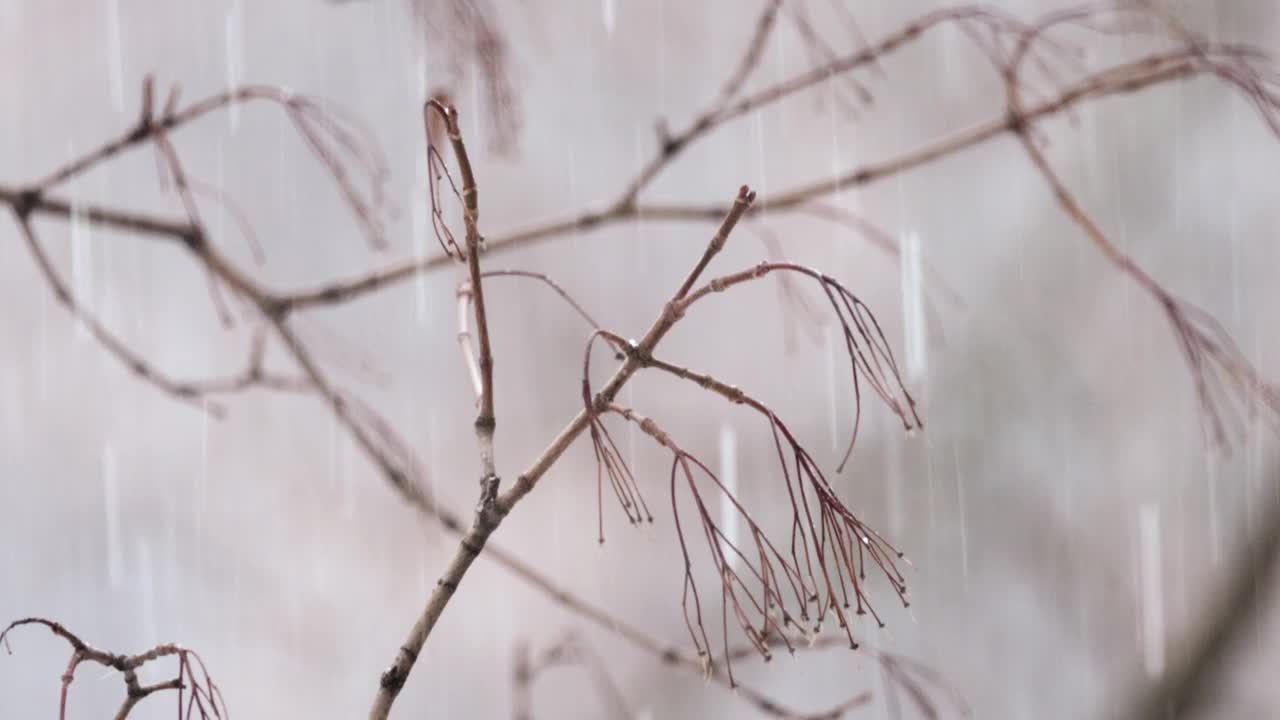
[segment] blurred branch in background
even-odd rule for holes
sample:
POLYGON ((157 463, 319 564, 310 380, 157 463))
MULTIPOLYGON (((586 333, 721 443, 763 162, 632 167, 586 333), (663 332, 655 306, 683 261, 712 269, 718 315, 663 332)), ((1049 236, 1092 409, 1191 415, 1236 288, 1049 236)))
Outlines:
MULTIPOLYGON (((610 710, 601 717, 631 719, 644 715, 644 708, 634 711, 608 669, 608 663, 581 638, 570 630, 538 653, 534 653, 527 642, 518 643, 513 653, 512 702, 514 720, 533 720, 536 716, 533 699, 533 686, 547 670, 578 666, 590 675, 593 688, 602 705, 610 710)), ((953 710, 959 717, 970 717, 972 712, 959 693, 928 667, 902 656, 866 648, 880 666, 886 710, 893 720, 901 718, 904 701, 923 717, 940 718, 944 709, 953 710), (930 695, 938 695, 945 699, 944 703, 935 702, 930 695)), ((860 692, 825 710, 809 713, 795 712, 748 689, 739 688, 738 692, 765 716, 788 720, 837 720, 853 710, 868 704, 872 697, 870 692, 860 692)), ((846 646, 842 638, 822 637, 795 649, 807 652, 817 652, 846 646)), ((742 660, 761 657, 755 645, 730 650, 727 658, 742 660)), ((786 639, 776 635, 765 640, 770 647, 786 648, 786 639)), ((661 656, 663 664, 679 667, 679 662, 671 656, 661 656)), ((727 675, 715 670, 710 678, 724 684, 727 675)))
MULTIPOLYGON (((1280 503, 1272 499, 1262 517, 1257 536, 1249 539, 1239 553, 1223 588, 1212 594, 1213 599, 1196 627, 1181 658, 1151 687, 1140 693, 1115 716, 1128 720, 1166 720, 1172 718, 1207 717, 1215 692, 1221 689, 1231 659, 1241 643, 1254 630, 1275 591, 1280 574, 1280 503)), ((1280 486, 1280 466, 1273 466, 1269 475, 1272 485, 1280 486)))
POLYGON ((601 703, 608 711, 600 716, 620 720, 632 720, 635 716, 618 686, 609 673, 606 662, 580 638, 570 631, 539 653, 533 654, 526 642, 516 646, 512 681, 513 687, 512 699, 514 720, 532 720, 532 686, 541 674, 556 668, 579 666, 590 675, 590 682, 601 703))
POLYGON ((441 61, 445 69, 445 79, 435 82, 431 95, 450 105, 461 86, 472 80, 472 74, 478 76, 478 85, 483 87, 484 118, 488 121, 489 146, 500 153, 512 153, 516 150, 521 123, 520 100, 511 80, 511 61, 508 43, 501 27, 500 14, 491 0, 409 0, 415 21, 422 32, 426 55, 422 62, 441 61))

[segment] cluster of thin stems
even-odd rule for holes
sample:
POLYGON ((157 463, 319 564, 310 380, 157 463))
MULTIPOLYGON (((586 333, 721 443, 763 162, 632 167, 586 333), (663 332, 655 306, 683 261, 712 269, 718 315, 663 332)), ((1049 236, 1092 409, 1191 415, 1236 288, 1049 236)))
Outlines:
MULTIPOLYGON (((1192 377, 1206 438, 1212 443, 1226 448, 1246 430, 1241 414, 1251 421, 1260 414, 1275 427, 1280 427, 1280 388, 1262 378, 1215 317, 1169 291, 1111 241, 1060 177, 1037 141, 1030 123, 1019 123, 1013 129, 1029 159, 1048 185, 1062 209, 1118 270, 1128 276, 1156 301, 1167 318, 1192 377)), ((1154 3, 1121 4, 1117 6, 1079 8, 1053 13, 1019 36, 999 65, 1006 80, 1007 97, 1012 117, 1027 116, 1025 65, 1041 47, 1052 43, 1047 34, 1058 28, 1074 26, 1097 30, 1163 34, 1178 44, 1175 50, 1153 54, 1138 65, 1122 68, 1107 80, 1119 86, 1141 87, 1146 77, 1180 78, 1192 73, 1211 75, 1232 88, 1253 107, 1272 133, 1280 137, 1280 74, 1265 51, 1245 45, 1212 42, 1191 32, 1177 18, 1154 3)))
MULTIPOLYGON (((879 625, 884 626, 865 589, 867 562, 875 566, 907 605, 906 580, 896 564, 903 554, 855 515, 841 500, 818 463, 776 413, 755 397, 714 377, 660 360, 611 332, 597 329, 590 338, 584 358, 582 395, 597 466, 597 501, 602 506, 605 477, 630 523, 654 520, 638 483, 602 418, 610 412, 632 423, 672 454, 669 489, 672 515, 684 562, 682 605, 686 626, 697 652, 710 665, 713 655, 690 547, 690 536, 681 520, 681 498, 692 507, 721 589, 721 636, 730 684, 734 682, 729 652, 729 615, 762 657, 771 657, 767 639, 777 635, 792 650, 791 632, 816 637, 828 615, 833 615, 852 647, 857 648, 850 617, 870 613, 879 625), (774 492, 787 498, 790 510, 789 539, 782 550, 708 465, 680 445, 651 418, 592 394, 590 382, 591 349, 596 338, 604 338, 642 367, 669 373, 760 414, 767 422, 777 456, 780 481, 774 492), (739 546, 715 520, 710 497, 728 504, 745 528, 750 543, 739 546)), ((765 262, 748 270, 719 277, 693 289, 669 306, 668 312, 680 319, 697 300, 773 273, 795 273, 814 279, 823 290, 843 331, 852 380, 855 420, 845 462, 851 454, 861 415, 861 385, 865 382, 909 430, 922 425, 913 400, 903 384, 893 353, 874 315, 851 291, 834 279, 812 269, 789 263, 765 262)), ((600 538, 603 542, 603 513, 600 507, 600 538)))

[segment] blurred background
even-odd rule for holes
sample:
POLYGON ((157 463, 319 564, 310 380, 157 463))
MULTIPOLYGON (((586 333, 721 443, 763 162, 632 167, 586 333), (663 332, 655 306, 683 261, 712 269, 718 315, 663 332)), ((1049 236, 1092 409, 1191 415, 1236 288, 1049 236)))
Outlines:
MULTIPOLYGON (((1058 206, 1016 142, 1007 136, 829 200, 909 242, 963 302, 954 302, 933 275, 915 276, 848 227, 780 212, 743 224, 710 271, 722 275, 765 258, 760 227, 777 236, 788 257, 840 277, 875 310, 920 402, 926 430, 907 436, 883 406, 866 403, 855 459, 834 474, 853 422, 850 383, 829 325, 809 333, 770 279, 703 302, 665 342, 660 356, 719 376, 767 401, 804 441, 850 507, 910 557, 911 609, 903 610, 883 582, 873 588, 886 628, 856 627, 865 643, 933 667, 982 718, 1096 718, 1120 706, 1182 656, 1187 638, 1280 490, 1273 477, 1274 442, 1260 422, 1228 454, 1206 445, 1189 373, 1161 308, 1106 262, 1058 206), (941 334, 921 331, 917 287, 934 310, 941 334)), ((457 543, 399 500, 316 398, 256 392, 230 398, 221 422, 138 381, 56 303, 8 216, 0 239, 0 622, 35 614, 60 621, 100 648, 129 653, 172 640, 200 651, 237 717, 356 717, 365 714, 379 679, 457 543)), ((211 202, 204 212, 218 245, 274 288, 304 288, 438 250, 427 219, 420 105, 431 89, 458 80, 429 2, 418 12, 400 0, 0 2, 0 184, 28 183, 135 123, 144 74, 192 101, 238 83, 277 85, 330 100, 365 121, 391 161, 390 251, 371 253, 336 190, 278 109, 262 105, 211 115, 173 135, 189 172, 231 196, 263 241, 267 262, 256 267, 232 220, 211 202)), ((503 149, 477 73, 453 87, 481 187, 482 226, 490 235, 609 204, 657 149, 656 119, 679 129, 713 100, 741 57, 762 2, 527 0, 498 7, 520 123, 514 146, 503 149)), ((1280 379, 1276 161, 1280 146, 1247 103, 1206 79, 1091 103, 1041 125, 1050 159, 1109 236, 1170 290, 1218 318, 1265 377, 1280 379)), ((940 28, 856 76, 874 100, 854 103, 838 80, 737 120, 689 148, 641 197, 654 202, 726 203, 744 182, 763 196, 898 154, 1004 112, 1004 87, 988 61, 956 28, 940 28)), ((341 385, 375 407, 422 458, 431 489, 445 506, 469 514, 477 496, 472 395, 455 339, 457 268, 446 268, 348 304, 299 315, 296 326, 341 385)), ((757 717, 753 706, 588 624, 481 558, 445 613, 397 704, 395 717, 510 717, 515 647, 545 648, 571 630, 599 654, 636 718, 757 717)), ((580 439, 493 538, 573 591, 667 642, 692 651, 680 613, 682 570, 666 492, 668 455, 619 425, 616 432, 658 518, 636 531, 605 498, 606 543, 596 544, 595 460, 580 439)), ((242 369, 253 323, 221 328, 202 272, 177 247, 77 223, 38 220, 40 236, 77 293, 107 324, 172 376, 226 376, 242 369)), ((581 351, 589 329, 546 289, 511 279, 488 285, 497 370, 498 470, 512 480, 580 406, 581 351)), ((545 272, 558 280, 609 329, 639 336, 704 247, 714 225, 644 220, 485 256, 486 266, 545 272)), ((744 504, 773 524, 787 517, 767 427, 749 412, 664 377, 640 375, 621 400, 662 423, 685 447, 736 478, 744 504)), ((740 680, 796 709, 817 711, 865 689, 876 698, 850 717, 889 718, 879 664, 863 653, 832 649, 734 665, 740 680)), ((40 629, 13 634, 11 655, 0 655, 0 718, 52 716, 69 649, 40 629)), ((1215 699, 1214 718, 1275 716, 1280 607, 1249 633, 1215 699)), ((154 153, 141 148, 63 188, 75 200, 181 216, 181 206, 159 186, 154 153)), ((807 2, 813 25, 838 54, 860 48, 844 10, 873 42, 939 2, 807 2)), ((1280 48, 1280 7, 1265 0, 1175 5, 1187 24, 1211 37, 1280 48)), ((612 713, 580 669, 542 675, 532 691, 534 717, 593 718, 612 713)), ((810 42, 783 19, 748 89, 778 82, 815 64, 810 42)), ((104 717, 123 697, 119 675, 84 665, 72 688, 70 717, 104 717)), ((1128 36, 1089 37, 1085 60, 1099 65, 1155 46, 1128 36)), ((992 3, 1029 20, 1063 5, 1045 0, 992 3)), ((132 717, 171 717, 171 698, 144 701, 132 717)))

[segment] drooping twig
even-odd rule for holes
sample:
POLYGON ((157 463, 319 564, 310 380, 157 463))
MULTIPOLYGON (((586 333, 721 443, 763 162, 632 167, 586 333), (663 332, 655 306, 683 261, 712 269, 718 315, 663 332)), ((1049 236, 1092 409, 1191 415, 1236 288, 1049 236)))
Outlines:
MULTIPOLYGON (((1227 413, 1243 408, 1252 413, 1261 407, 1272 424, 1280 428, 1280 388, 1266 381, 1247 359, 1219 323, 1207 313, 1170 293, 1108 238, 1066 186, 1032 136, 1029 121, 1014 128, 1021 145, 1068 217, 1080 228, 1113 266, 1129 277, 1160 304, 1178 339, 1180 348, 1190 370, 1207 437, 1212 443, 1227 446, 1232 440, 1227 413)), ((1197 38, 1165 13, 1157 16, 1174 29, 1173 34, 1185 44, 1179 52, 1167 58, 1157 58, 1154 64, 1176 67, 1187 65, 1220 78, 1250 100, 1273 131, 1280 138, 1280 76, 1256 67, 1257 56, 1248 50, 1229 46, 1213 47, 1197 38)), ((1024 117, 1022 69, 1025 60, 1045 34, 1059 24, 1088 22, 1105 13, 1094 9, 1084 9, 1056 14, 1022 36, 1004 68, 1011 117, 1024 117)), ((1136 13, 1138 18, 1148 17, 1150 9, 1142 5, 1113 9, 1122 21, 1136 13)))
POLYGON ((228 717, 226 704, 218 687, 211 679, 203 660, 192 650, 173 644, 164 644, 135 655, 117 654, 102 650, 88 644, 59 623, 39 617, 28 617, 11 622, 0 634, 0 644, 11 654, 8 636, 16 628, 33 625, 42 626, 68 643, 72 649, 72 654, 62 677, 58 719, 66 720, 69 690, 74 678, 74 673, 79 664, 89 661, 120 672, 125 682, 126 698, 114 716, 115 720, 124 720, 141 700, 159 691, 176 689, 178 697, 178 719, 197 717, 201 720, 222 720, 228 717), (178 664, 177 674, 173 679, 143 686, 136 675, 139 669, 150 662, 166 657, 176 657, 178 664))
MULTIPOLYGON (((650 655, 664 665, 684 671, 697 672, 705 677, 708 668, 704 661, 688 654, 678 647, 661 642, 645 632, 589 602, 568 592, 541 573, 517 559, 509 552, 491 542, 486 545, 483 556, 496 562, 564 608, 577 618, 588 620, 596 626, 623 639, 633 647, 650 655)), ((731 688, 726 674, 718 666, 711 669, 710 679, 717 684, 732 690, 734 696, 749 703, 767 716, 781 720, 833 720, 841 717, 848 710, 866 703, 871 698, 867 692, 859 693, 834 706, 814 712, 802 712, 788 707, 760 691, 739 682, 731 688)), ((441 518, 452 532, 461 533, 462 528, 450 514, 446 513, 441 518)), ((744 649, 731 651, 730 656, 736 659, 747 653, 744 649)), ((825 647, 825 643, 821 639, 810 647, 816 648, 825 647)), ((749 653, 759 656, 753 646, 749 653)))
MULTIPOLYGON (((477 401, 483 396, 483 384, 479 367, 472 344, 469 319, 471 312, 471 299, 470 282, 461 283, 456 293, 458 300, 458 328, 457 338, 464 361, 477 401)), ((528 271, 508 270, 487 270, 481 273, 482 278, 500 277, 521 278, 538 281, 551 289, 559 296, 582 318, 595 330, 601 329, 599 324, 565 288, 545 274, 528 271)), ((622 359, 622 348, 614 348, 618 353, 618 359, 622 359)))
MULTIPOLYGON (((787 352, 792 352, 796 346, 794 329, 797 324, 806 330, 810 340, 816 344, 821 341, 821 330, 825 321, 819 310, 795 280, 784 275, 778 286, 778 295, 781 304, 791 311, 784 321, 784 343, 787 352)), ((748 223, 746 227, 759 237, 765 247, 767 257, 772 260, 780 261, 785 259, 785 253, 777 236, 763 221, 748 223)))
POLYGON ((471 85, 483 89, 484 117, 490 122, 490 146, 499 153, 510 152, 516 145, 521 124, 520 102, 510 76, 511 59, 508 44, 500 28, 502 15, 490 0, 411 0, 414 18, 424 33, 425 48, 429 53, 439 48, 440 58, 445 62, 449 76, 443 86, 432 91, 432 97, 443 100, 452 95, 451 89, 463 87, 469 73, 478 72, 480 82, 471 85))
POLYGON ((528 646, 522 643, 516 648, 513 678, 513 700, 515 720, 532 720, 531 703, 532 687, 538 676, 549 670, 564 667, 579 666, 589 674, 593 686, 603 705, 610 710, 604 717, 628 720, 635 717, 621 690, 607 669, 605 661, 584 641, 572 632, 568 632, 537 655, 530 655, 528 646))
MULTIPOLYGON (((623 416, 672 453, 671 504, 685 565, 683 608, 687 628, 699 656, 710 666, 712 656, 686 536, 680 521, 677 479, 694 505, 722 588, 722 630, 729 683, 733 684, 727 617, 730 607, 743 633, 767 660, 770 653, 765 639, 777 635, 791 648, 785 628, 816 633, 829 611, 834 614, 852 646, 857 647, 844 610, 850 608, 850 584, 858 616, 868 612, 884 626, 862 588, 867 556, 879 567, 906 605, 905 580, 894 562, 903 555, 844 506, 814 460, 774 412, 753 396, 714 377, 661 361, 650 352, 602 329, 595 331, 584 352, 582 395, 597 465, 598 506, 603 496, 603 479, 606 475, 629 523, 653 519, 640 488, 601 418, 605 409, 623 416), (686 379, 735 403, 749 406, 768 420, 793 515, 790 556, 779 551, 748 512, 703 462, 680 446, 650 418, 611 403, 602 411, 590 388, 592 340, 601 336, 626 349, 628 360, 686 379), (695 476, 710 481, 748 527, 753 546, 747 555, 711 517, 695 476), (739 559, 748 571, 745 577, 734 566, 739 559), (816 618, 809 617, 809 604, 816 603, 816 618), (811 620, 818 626, 810 630, 800 625, 811 620), (793 611, 787 610, 789 596, 795 600, 793 611)), ((870 310, 841 283, 815 270, 787 262, 764 262, 753 268, 714 279, 695 289, 687 279, 668 308, 672 316, 683 317, 689 306, 710 295, 773 273, 794 273, 817 280, 841 325, 852 372, 856 416, 846 462, 857 438, 861 376, 909 430, 922 425, 911 396, 905 388, 887 340, 870 310)), ((698 275, 716 248, 715 242, 694 270, 698 275)), ((603 538, 603 511, 599 508, 601 542, 603 538)))
POLYGON ((752 268, 716 278, 696 289, 679 303, 678 311, 682 313, 691 305, 713 293, 721 292, 739 284, 759 279, 773 273, 792 273, 808 277, 818 282, 839 322, 850 362, 854 393, 855 414, 853 431, 838 471, 842 469, 851 456, 860 425, 861 409, 861 386, 858 378, 864 379, 871 388, 899 418, 905 431, 923 427, 914 399, 904 386, 896 360, 879 324, 867 306, 839 281, 814 269, 793 263, 765 261, 752 268))
MULTIPOLYGON (((70 215, 69 204, 46 198, 49 190, 81 175, 127 150, 153 140, 157 131, 168 133, 229 105, 265 102, 280 107, 318 160, 325 166, 373 246, 382 247, 385 243, 381 214, 385 200, 383 188, 389 174, 387 163, 370 132, 354 119, 316 99, 268 86, 243 86, 219 93, 180 110, 173 106, 177 96, 175 88, 165 109, 157 117, 151 100, 153 83, 149 77, 143 83, 143 100, 138 121, 118 137, 87 153, 23 189, 15 191, 0 187, 0 200, 13 206, 22 203, 30 206, 31 212, 70 215), (352 178, 347 162, 353 163, 364 177, 368 189, 362 191, 352 178)), ((107 212, 95 218, 94 210, 87 210, 89 219, 129 229, 162 233, 179 238, 192 232, 189 226, 131 214, 107 212)))
POLYGON ((672 453, 671 505, 684 560, 684 591, 682 602, 687 629, 699 656, 710 670, 713 660, 687 538, 680 519, 678 487, 693 504, 712 562, 720 578, 722 606, 722 636, 727 676, 732 687, 734 681, 726 615, 731 611, 744 635, 766 660, 771 656, 768 638, 777 636, 791 652, 795 647, 788 631, 811 637, 818 633, 827 614, 834 614, 850 645, 857 648, 847 611, 850 607, 850 585, 857 615, 869 613, 883 626, 863 587, 867 556, 878 566, 906 604, 905 580, 894 563, 901 553, 844 507, 809 454, 777 416, 762 403, 731 386, 654 360, 649 366, 669 370, 762 413, 768 420, 775 440, 783 482, 792 512, 790 551, 785 553, 771 541, 749 512, 707 465, 683 448, 653 420, 621 406, 611 405, 608 409, 630 421, 672 453), (740 547, 712 517, 697 479, 706 479, 742 520, 750 536, 748 547, 740 547))
MULTIPOLYGON (((481 552, 488 539, 515 505, 534 488, 541 478, 586 427, 592 414, 583 409, 560 433, 515 482, 492 503, 480 507, 471 528, 462 539, 453 558, 433 590, 425 608, 398 651, 392 664, 382 675, 370 716, 371 720, 385 720, 417 659, 419 652, 470 566, 481 552)), ((673 306, 696 281, 702 270, 719 249, 754 199, 754 195, 744 186, 738 193, 737 200, 702 257, 637 346, 643 353, 650 353, 675 324, 679 316, 672 312, 673 306)), ((597 406, 606 406, 641 366, 636 359, 627 359, 597 396, 597 406)))
POLYGON ((762 60, 768 41, 776 26, 776 19, 783 0, 765 0, 765 5, 757 18, 751 38, 734 71, 722 88, 718 104, 724 106, 737 97, 747 81, 762 60))
POLYGON ((122 340, 112 333, 76 299, 58 273, 36 236, 30 219, 25 212, 19 211, 14 214, 22 236, 30 252, 42 274, 58 300, 69 311, 76 321, 88 330, 102 347, 117 358, 123 365, 145 382, 178 399, 202 409, 216 417, 222 417, 224 410, 220 404, 205 400, 198 385, 173 379, 155 368, 122 340))

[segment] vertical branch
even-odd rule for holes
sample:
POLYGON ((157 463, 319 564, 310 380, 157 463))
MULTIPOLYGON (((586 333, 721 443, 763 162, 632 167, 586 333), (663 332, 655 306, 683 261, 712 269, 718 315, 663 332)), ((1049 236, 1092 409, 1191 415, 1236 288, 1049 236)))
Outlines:
POLYGON ((475 421, 475 428, 479 447, 482 469, 480 506, 484 507, 492 503, 496 497, 498 482, 493 442, 496 425, 493 391, 493 361, 479 259, 483 239, 478 228, 478 190, 470 160, 458 126, 456 109, 432 98, 423 105, 424 131, 430 144, 431 113, 436 112, 444 121, 447 135, 459 167, 466 236, 466 259, 470 279, 468 290, 474 309, 479 354, 477 361, 480 377, 479 411, 475 421))
POLYGON ((754 200, 756 194, 743 184, 740 189, 734 204, 727 216, 705 250, 703 255, 687 276, 673 298, 673 303, 683 300, 713 258, 719 253, 726 243, 729 234, 754 200))

